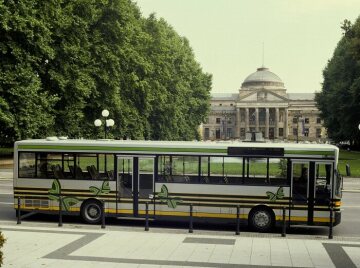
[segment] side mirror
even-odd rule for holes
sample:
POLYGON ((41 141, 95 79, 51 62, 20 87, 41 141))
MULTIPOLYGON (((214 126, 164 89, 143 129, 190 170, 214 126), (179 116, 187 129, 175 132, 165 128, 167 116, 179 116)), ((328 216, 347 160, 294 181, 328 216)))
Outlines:
POLYGON ((347 176, 351 176, 351 174, 350 165, 348 164, 346 164, 346 174, 347 176))

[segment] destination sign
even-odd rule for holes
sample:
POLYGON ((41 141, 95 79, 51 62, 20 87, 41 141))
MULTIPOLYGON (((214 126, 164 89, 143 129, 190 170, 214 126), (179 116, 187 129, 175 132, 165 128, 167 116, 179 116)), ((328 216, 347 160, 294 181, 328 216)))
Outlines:
POLYGON ((284 148, 269 148, 241 147, 228 147, 228 155, 248 156, 276 156, 280 157, 284 156, 284 148))

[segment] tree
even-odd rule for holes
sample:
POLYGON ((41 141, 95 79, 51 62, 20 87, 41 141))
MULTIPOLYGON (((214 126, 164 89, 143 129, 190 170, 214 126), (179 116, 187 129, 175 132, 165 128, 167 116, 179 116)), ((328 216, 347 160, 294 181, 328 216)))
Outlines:
POLYGON ((151 132, 149 136, 153 139, 178 140, 187 140, 199 138, 197 130, 198 126, 204 121, 205 117, 209 110, 211 82, 211 75, 203 73, 199 65, 194 59, 194 55, 187 39, 179 36, 163 19, 157 19, 153 13, 144 21, 144 29, 150 36, 146 47, 148 56, 152 66, 149 70, 144 79, 151 89, 149 92, 150 109, 148 120, 150 126, 151 132))
POLYGON ((49 135, 92 138, 98 134, 93 122, 104 108, 108 109, 116 123, 112 132, 115 137, 129 137, 133 139, 191 139, 198 138, 197 128, 204 119, 209 108, 211 76, 203 73, 195 58, 188 41, 179 35, 162 19, 158 19, 153 15, 148 18, 143 18, 138 7, 130 0, 75 0, 71 1, 57 0, 42 1, 28 0, 20 1, 10 0, 0 3, 0 51, 2 55, 0 66, 0 132, 1 144, 10 143, 19 139, 42 137, 49 135))
POLYGON ((351 144, 360 147, 360 132, 358 128, 360 121, 360 17, 352 26, 349 21, 345 20, 342 26, 344 33, 335 50, 333 56, 329 61, 323 72, 323 76, 324 80, 322 86, 322 91, 316 94, 316 101, 325 125, 328 130, 328 134, 330 138, 337 142, 344 141, 350 141, 351 144))
POLYGON ((4 238, 2 233, 0 231, 0 267, 2 266, 3 262, 3 253, 1 249, 3 246, 5 242, 5 238, 4 238))
POLYGON ((53 128, 53 122, 52 108, 57 97, 44 90, 40 76, 45 64, 45 59, 51 58, 53 51, 51 47, 50 25, 45 23, 42 19, 43 14, 37 5, 38 1, 26 0, 18 3, 14 1, 7 1, 6 4, 0 2, 0 14, 2 14, 0 22, 0 51, 1 55, 0 74, 0 138, 2 144, 11 144, 14 140, 40 137, 53 128))

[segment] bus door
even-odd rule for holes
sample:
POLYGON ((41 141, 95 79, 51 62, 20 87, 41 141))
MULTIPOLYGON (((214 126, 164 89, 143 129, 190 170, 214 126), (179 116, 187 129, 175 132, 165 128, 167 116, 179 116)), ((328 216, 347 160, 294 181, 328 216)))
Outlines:
POLYGON ((330 203, 331 197, 331 193, 333 178, 334 171, 333 170, 333 164, 332 162, 320 161, 315 163, 315 167, 314 190, 314 201, 315 205, 324 206, 328 206, 330 203))
MULTIPOLYGON (((117 156, 117 174, 118 196, 117 210, 124 214, 129 214, 137 218, 140 215, 145 216, 145 204, 151 201, 150 197, 154 192, 154 157, 122 156, 117 156)), ((150 211, 150 206, 149 209, 149 215, 154 215, 150 211)))
POLYGON ((307 218, 306 223, 311 225, 313 221, 314 197, 313 191, 311 191, 311 181, 314 181, 313 176, 310 175, 314 173, 309 171, 312 165, 309 161, 292 161, 292 178, 291 182, 292 186, 292 202, 294 206, 294 210, 296 210, 292 213, 301 218, 305 217, 307 218))

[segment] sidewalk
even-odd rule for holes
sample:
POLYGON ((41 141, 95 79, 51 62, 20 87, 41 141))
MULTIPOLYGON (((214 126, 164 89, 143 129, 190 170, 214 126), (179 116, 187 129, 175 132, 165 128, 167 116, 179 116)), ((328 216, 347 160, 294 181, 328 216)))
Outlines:
POLYGON ((236 236, 228 232, 227 234, 213 232, 197 231, 193 234, 189 234, 186 230, 157 229, 153 228, 147 233, 140 227, 124 228, 110 228, 102 229, 98 226, 91 226, 87 227, 77 226, 57 228, 41 227, 26 223, 21 225, 2 222, 0 228, 7 240, 4 249, 4 267, 126 267, 325 267, 360 267, 360 240, 348 241, 309 237, 289 234, 285 239, 276 234, 258 234, 246 233, 236 236))

